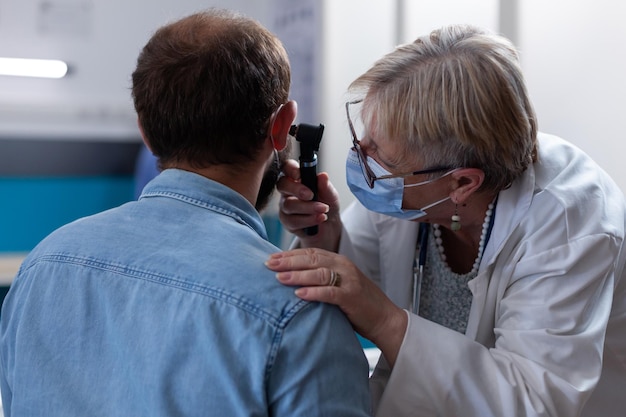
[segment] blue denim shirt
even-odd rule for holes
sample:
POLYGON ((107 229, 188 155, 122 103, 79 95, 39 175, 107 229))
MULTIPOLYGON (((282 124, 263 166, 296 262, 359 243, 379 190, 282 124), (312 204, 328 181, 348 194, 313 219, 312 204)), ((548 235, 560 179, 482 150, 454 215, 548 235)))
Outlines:
POLYGON ((356 336, 344 315, 334 306, 298 300, 290 288, 280 285, 263 263, 277 248, 268 242, 261 217, 247 200, 231 189, 193 173, 173 169, 165 171, 147 185, 138 201, 74 222, 52 233, 35 248, 23 263, 3 306, 1 317, 1 383, 3 404, 6 417, 37 416, 220 416, 369 416, 368 365, 356 336))

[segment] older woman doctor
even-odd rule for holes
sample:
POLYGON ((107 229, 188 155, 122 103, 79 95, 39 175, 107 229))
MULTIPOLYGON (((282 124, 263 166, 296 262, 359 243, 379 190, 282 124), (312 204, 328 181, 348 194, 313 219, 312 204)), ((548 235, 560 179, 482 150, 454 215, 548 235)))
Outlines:
POLYGON ((560 138, 540 133, 519 65, 516 51, 508 40, 470 26, 451 26, 437 30, 386 55, 350 86, 359 98, 345 105, 354 142, 347 159, 347 182, 358 200, 340 215, 337 194, 325 173, 318 174, 318 202, 310 201, 311 193, 300 183, 296 162, 291 160, 280 183, 282 221, 288 229, 298 235, 300 248, 274 255, 266 262, 283 284, 297 286, 300 298, 337 304, 344 311, 357 331, 380 347, 383 355, 371 379, 376 416, 622 416, 626 407, 626 293, 624 236, 626 211, 621 190, 587 155, 560 138), (300 229, 319 224, 318 235, 307 236, 300 229), (363 133, 358 131, 357 117, 362 121, 363 133))

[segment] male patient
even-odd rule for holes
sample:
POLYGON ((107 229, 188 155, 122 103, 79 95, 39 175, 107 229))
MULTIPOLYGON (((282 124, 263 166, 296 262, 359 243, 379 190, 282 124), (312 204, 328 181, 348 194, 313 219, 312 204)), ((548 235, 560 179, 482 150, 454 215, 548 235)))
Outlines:
POLYGON ((5 302, 1 316, 1 386, 5 416, 222 416, 368 416, 368 364, 352 329, 343 315, 333 306, 301 301, 263 265, 268 256, 279 249, 269 243, 258 209, 267 201, 277 177, 278 152, 287 147, 289 127, 296 117, 296 103, 288 101, 290 69, 286 52, 277 38, 253 20, 222 10, 212 9, 188 17, 159 29, 144 47, 132 77, 132 93, 144 141, 158 158, 162 172, 145 187, 139 200, 64 226, 42 241, 26 258, 5 302))

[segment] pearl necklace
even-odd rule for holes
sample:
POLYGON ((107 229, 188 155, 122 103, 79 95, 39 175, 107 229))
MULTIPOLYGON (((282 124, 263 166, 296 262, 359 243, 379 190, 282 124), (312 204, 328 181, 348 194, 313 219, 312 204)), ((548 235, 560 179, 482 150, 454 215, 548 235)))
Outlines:
MULTIPOLYGON (((485 245, 488 235, 490 232, 491 219, 495 205, 492 201, 488 206, 483 224, 479 245, 478 254, 473 264, 472 270, 467 275, 476 275, 482 258, 485 245)), ((439 230, 439 224, 433 224, 434 235, 436 246, 443 261, 446 262, 446 257, 442 243, 441 234, 441 230, 439 230)))

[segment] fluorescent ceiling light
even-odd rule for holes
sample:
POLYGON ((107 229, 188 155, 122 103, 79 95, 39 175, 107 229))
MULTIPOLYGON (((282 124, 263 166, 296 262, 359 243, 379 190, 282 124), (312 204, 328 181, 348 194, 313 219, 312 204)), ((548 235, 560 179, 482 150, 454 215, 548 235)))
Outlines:
POLYGON ((62 78, 67 74, 68 68, 67 64, 65 62, 58 60, 34 59, 8 58, 4 58, 0 57, 0 75, 32 77, 55 78, 62 78))

